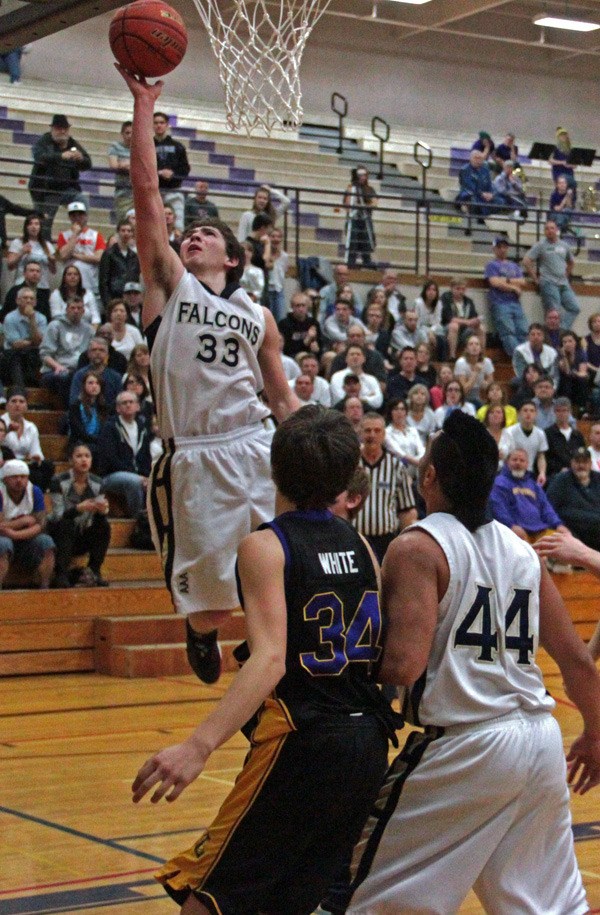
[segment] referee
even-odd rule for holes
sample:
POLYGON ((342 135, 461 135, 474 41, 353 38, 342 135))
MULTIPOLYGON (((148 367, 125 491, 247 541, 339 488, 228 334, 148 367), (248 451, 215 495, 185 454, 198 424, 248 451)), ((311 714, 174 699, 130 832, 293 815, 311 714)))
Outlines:
POLYGON ((380 563, 382 562, 387 548, 396 535, 407 526, 417 520, 417 513, 410 478, 401 461, 384 448, 385 422, 383 416, 369 411, 364 417, 362 423, 362 450, 360 463, 370 478, 369 496, 354 521, 354 525, 370 544, 380 563))

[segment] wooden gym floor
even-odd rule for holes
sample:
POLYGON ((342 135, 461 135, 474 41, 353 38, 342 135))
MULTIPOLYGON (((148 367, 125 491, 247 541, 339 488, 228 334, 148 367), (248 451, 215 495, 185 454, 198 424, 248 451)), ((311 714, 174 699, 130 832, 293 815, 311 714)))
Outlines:
MULTIPOLYGON (((2 772, 2 792, 0 804, 0 915, 42 915, 61 912, 95 913, 99 908, 116 915, 140 912, 151 915, 175 912, 176 908, 151 877, 164 858, 191 844, 203 825, 208 823, 232 784, 246 750, 245 740, 239 734, 213 756, 201 777, 173 805, 130 804, 129 785, 140 764, 155 750, 182 739, 222 694, 231 675, 225 675, 215 687, 204 687, 192 675, 151 680, 123 680, 90 673, 2 679, 0 683, 0 757, 2 772)), ((600 787, 583 798, 573 798, 576 848, 592 912, 600 913, 600 792, 600 787)), ((548 686, 558 702, 557 711, 566 747, 579 732, 579 716, 564 694, 560 677, 548 659, 542 659, 548 686)), ((473 895, 461 909, 461 915, 474 915, 483 911, 473 895)))

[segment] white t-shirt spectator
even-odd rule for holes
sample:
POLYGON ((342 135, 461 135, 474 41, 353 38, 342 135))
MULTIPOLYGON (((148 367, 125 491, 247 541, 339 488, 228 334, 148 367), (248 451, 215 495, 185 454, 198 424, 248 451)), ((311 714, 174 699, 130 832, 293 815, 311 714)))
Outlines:
MULTIPOLYGON (((33 422, 24 419, 24 427, 22 436, 20 438, 15 431, 9 431, 6 436, 3 444, 12 451, 17 459, 26 460, 30 457, 38 457, 44 460, 44 456, 41 447, 38 428, 33 422)), ((8 412, 1 417, 8 429, 11 421, 8 412)))
MULTIPOLYGON (((16 285, 24 281, 24 269, 27 264, 33 262, 38 263, 41 269, 41 278, 37 288, 44 289, 49 289, 51 278, 48 255, 43 246, 37 241, 28 241, 31 247, 31 251, 27 256, 22 258, 17 264, 14 283, 16 285)), ((11 253, 19 254, 22 250, 25 243, 22 238, 16 238, 10 243, 8 251, 11 253)), ((52 257, 55 253, 55 247, 51 242, 47 242, 47 248, 52 257)))
POLYGON ((138 329, 132 325, 127 324, 124 337, 120 341, 113 339, 111 346, 116 350, 124 355, 128 360, 135 345, 144 343, 144 338, 138 329))
MULTIPOLYGON (((377 379, 373 376, 363 372, 358 376, 360 380, 360 398, 365 402, 373 409, 378 409, 381 405, 383 401, 383 396, 381 388, 377 379)), ((333 404, 343 399, 345 395, 343 387, 343 381, 348 374, 356 374, 348 367, 335 373, 332 377, 330 383, 331 395, 333 404)))

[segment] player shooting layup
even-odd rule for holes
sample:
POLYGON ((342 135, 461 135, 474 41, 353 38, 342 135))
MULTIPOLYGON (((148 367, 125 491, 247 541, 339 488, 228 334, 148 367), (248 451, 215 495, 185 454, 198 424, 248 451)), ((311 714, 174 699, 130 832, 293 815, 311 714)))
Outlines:
POLYGON ((569 752, 569 780, 581 794, 600 783, 600 678, 588 650, 578 637, 555 586, 530 546, 497 521, 486 522, 486 504, 497 467, 498 449, 483 425, 455 410, 430 445, 419 467, 419 484, 429 514, 402 534, 391 545, 383 565, 382 602, 389 616, 380 680, 412 687, 407 705, 426 733, 413 733, 385 779, 386 798, 371 816, 362 837, 366 844, 349 910, 352 915, 415 912, 446 915, 457 912, 472 885, 488 915, 583 915, 589 911, 574 851, 562 739, 535 657, 539 640, 558 663, 568 694, 583 715, 584 730, 569 752))
POLYGON ((155 542, 162 556, 166 582, 178 613, 187 616, 188 654, 192 668, 204 682, 215 682, 221 671, 216 629, 238 604, 234 574, 235 552, 243 536, 274 515, 274 490, 268 466, 272 433, 263 426, 271 411, 281 421, 299 405, 287 382, 281 363, 277 325, 268 311, 252 302, 238 284, 244 265, 244 251, 227 225, 211 218, 195 222, 185 233, 179 257, 170 248, 159 189, 153 130, 153 108, 164 84, 160 81, 150 85, 117 66, 134 96, 131 173, 137 225, 137 248, 145 284, 143 323, 151 349, 151 372, 159 429, 167 448, 154 467, 150 484, 149 511, 155 542), (257 396, 264 387, 270 411, 257 396))

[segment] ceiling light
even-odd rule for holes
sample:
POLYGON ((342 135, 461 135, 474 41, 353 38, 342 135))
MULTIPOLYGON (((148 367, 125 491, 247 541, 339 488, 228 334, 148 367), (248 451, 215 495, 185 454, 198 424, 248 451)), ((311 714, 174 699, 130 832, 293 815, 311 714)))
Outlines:
POLYGON ((543 15, 534 19, 534 24, 542 27, 546 27, 583 32, 590 32, 600 28, 600 24, 577 20, 569 18, 543 15))
POLYGON ((430 0, 391 0, 391 2, 398 2, 410 4, 415 5, 422 5, 426 3, 430 2, 430 0))

